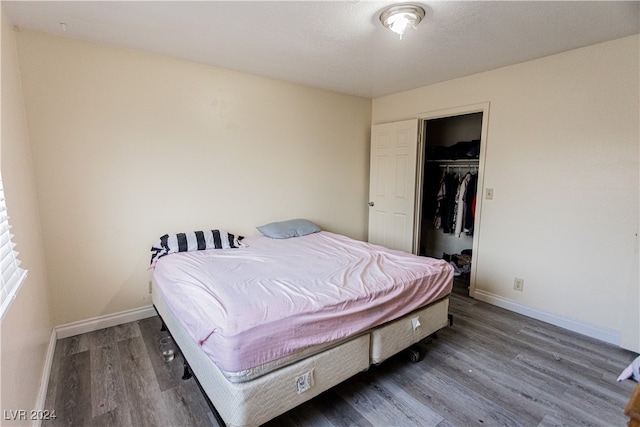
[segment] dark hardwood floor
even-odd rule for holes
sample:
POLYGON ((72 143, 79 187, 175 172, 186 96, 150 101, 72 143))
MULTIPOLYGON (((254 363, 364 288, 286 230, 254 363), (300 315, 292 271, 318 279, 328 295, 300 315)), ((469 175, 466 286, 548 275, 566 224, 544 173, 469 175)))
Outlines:
MULTIPOLYGON (((411 364, 403 353, 359 374, 301 406, 269 422, 268 426, 568 426, 626 426, 628 420, 623 411, 636 385, 632 380, 616 383, 617 376, 637 355, 599 341, 468 298, 464 280, 456 280, 450 310, 454 317, 454 325, 440 331, 437 338, 424 345, 424 359, 411 364)), ((208 426, 217 424, 194 379, 183 381, 180 356, 168 363, 163 362, 158 343, 167 333, 161 332, 159 317, 147 319, 57 341, 47 395, 45 409, 56 412, 57 419, 43 422, 44 426, 70 425, 89 426, 208 426)))

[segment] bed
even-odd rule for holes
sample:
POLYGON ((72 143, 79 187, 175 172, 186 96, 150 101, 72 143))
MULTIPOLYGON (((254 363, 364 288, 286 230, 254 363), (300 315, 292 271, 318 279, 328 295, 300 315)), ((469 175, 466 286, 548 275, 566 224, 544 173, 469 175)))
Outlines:
POLYGON ((276 238, 265 235, 248 237, 240 243, 220 249, 193 250, 184 245, 182 250, 160 258, 154 263, 152 300, 157 311, 176 342, 206 395, 224 422, 231 426, 260 425, 312 398, 374 364, 379 364, 389 357, 425 338, 448 324, 448 297, 451 291, 453 274, 451 266, 445 261, 411 255, 318 229, 311 232, 276 238))

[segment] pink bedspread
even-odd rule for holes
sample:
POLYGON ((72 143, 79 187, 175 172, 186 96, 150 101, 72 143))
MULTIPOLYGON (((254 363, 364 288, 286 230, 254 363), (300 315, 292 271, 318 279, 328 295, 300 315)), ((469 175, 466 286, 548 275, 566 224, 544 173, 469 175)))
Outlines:
POLYGON ((245 248, 201 251, 171 254, 160 259, 153 272, 155 283, 176 318, 181 320, 188 333, 223 371, 238 372, 275 360, 311 346, 345 338, 392 320, 451 293, 453 271, 445 261, 411 255, 323 231, 310 235, 287 239, 272 239, 261 236, 245 237, 245 248))

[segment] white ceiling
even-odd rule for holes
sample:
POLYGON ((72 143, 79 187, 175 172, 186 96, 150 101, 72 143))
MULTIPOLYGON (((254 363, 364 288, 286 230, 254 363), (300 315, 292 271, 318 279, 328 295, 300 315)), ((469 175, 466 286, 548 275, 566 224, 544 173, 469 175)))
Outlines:
POLYGON ((640 32, 640 1, 562 1, 415 1, 426 9, 426 17, 416 30, 409 31, 402 40, 379 23, 379 14, 394 1, 352 1, 97 1, 2 1, 3 9, 15 26, 155 53, 350 94, 374 98, 622 37, 640 32))

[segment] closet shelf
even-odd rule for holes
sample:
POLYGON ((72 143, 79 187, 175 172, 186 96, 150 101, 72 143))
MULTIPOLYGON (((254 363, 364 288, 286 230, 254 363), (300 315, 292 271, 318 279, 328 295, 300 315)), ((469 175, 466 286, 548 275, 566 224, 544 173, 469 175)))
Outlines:
POLYGON ((426 160, 427 163, 435 163, 449 165, 464 165, 468 164, 475 165, 479 164, 479 159, 476 159, 471 158, 467 159, 460 159, 448 160, 440 159, 442 160, 432 159, 426 160))
POLYGON ((479 159, 460 159, 458 160, 427 160, 427 163, 433 164, 440 168, 447 168, 448 171, 451 167, 459 170, 463 168, 473 169, 477 170, 479 167, 479 159))

